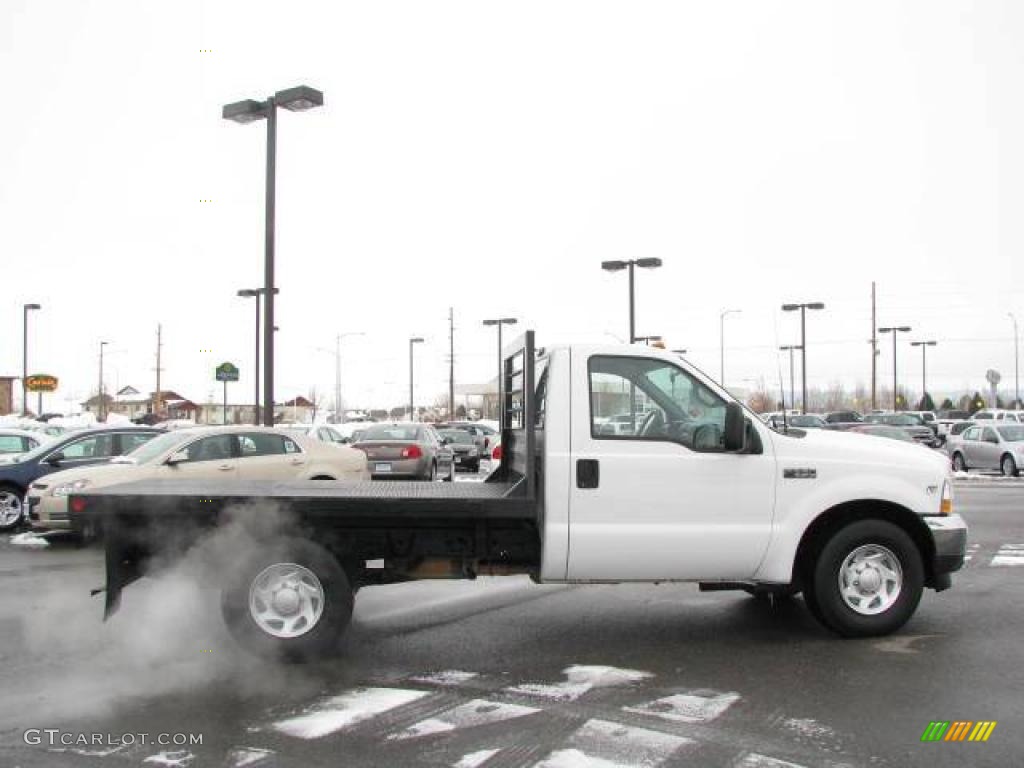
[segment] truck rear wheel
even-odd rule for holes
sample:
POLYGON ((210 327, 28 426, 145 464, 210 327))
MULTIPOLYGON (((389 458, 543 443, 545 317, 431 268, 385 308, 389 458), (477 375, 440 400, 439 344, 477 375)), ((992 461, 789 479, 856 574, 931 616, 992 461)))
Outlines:
POLYGON ((828 628, 845 637, 861 637, 885 635, 899 629, 914 613, 923 591, 924 573, 921 555, 912 539, 904 530, 893 524, 882 520, 869 519, 851 523, 839 529, 828 539, 811 568, 811 583, 805 591, 805 602, 813 615, 828 628))
POLYGON ((339 638, 351 619, 354 592, 348 578, 336 559, 322 547, 306 539, 290 538, 271 543, 247 559, 232 575, 222 592, 222 614, 231 633, 241 646, 260 656, 287 661, 306 661, 330 655, 336 651, 339 638))

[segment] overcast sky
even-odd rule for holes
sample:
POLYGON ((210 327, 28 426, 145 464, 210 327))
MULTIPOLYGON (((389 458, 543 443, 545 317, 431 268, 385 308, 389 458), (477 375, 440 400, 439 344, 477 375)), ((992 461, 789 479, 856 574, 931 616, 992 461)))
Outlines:
MULTIPOLYGON (((780 344, 799 343, 799 316, 778 311, 782 302, 824 301, 828 309, 808 317, 809 383, 870 382, 870 281, 878 281, 878 324, 914 326, 900 342, 900 368, 919 389, 921 357, 909 339, 938 339, 928 358, 929 390, 982 389, 986 368, 997 368, 1013 386, 1013 311, 1024 324, 1024 108, 1024 4, 1017 2, 533 2, 153 2, 5 0, 0 6, 0 57, 5 107, 0 129, 1 374, 21 375, 22 304, 43 304, 30 320, 30 369, 62 379, 47 408, 62 410, 95 390, 99 341, 109 340, 106 385, 153 389, 157 323, 164 324, 164 384, 199 403, 221 394, 212 369, 228 359, 243 371, 230 399, 251 402, 254 306, 234 292, 262 284, 265 126, 220 120, 222 104, 305 83, 325 92, 324 109, 280 115, 278 126, 278 398, 332 388, 334 334, 365 331, 343 341, 343 390, 349 405, 389 406, 406 401, 408 336, 427 337, 417 352, 417 401, 447 391, 447 307, 455 307, 457 383, 479 382, 493 375, 496 341, 481 319, 510 314, 538 332, 539 342, 610 341, 628 334, 626 277, 601 271, 601 260, 661 257, 663 269, 637 274, 637 333, 660 334, 717 377, 721 310, 741 308, 725 319, 726 383, 747 388, 759 377, 778 382, 780 344)), ((891 381, 891 341, 883 339, 879 379, 891 381)))

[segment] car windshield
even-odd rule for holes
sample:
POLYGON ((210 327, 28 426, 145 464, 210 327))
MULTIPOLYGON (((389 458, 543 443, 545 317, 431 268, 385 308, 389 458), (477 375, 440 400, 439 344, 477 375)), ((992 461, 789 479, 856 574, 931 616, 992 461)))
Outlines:
POLYGON ((996 428, 997 430, 1004 440, 1009 441, 1020 441, 1024 440, 1024 425, 1004 425, 996 428))
POLYGON ((360 441, 379 440, 410 441, 418 441, 422 439, 422 432, 421 428, 414 426, 392 425, 393 426, 382 425, 369 428, 361 435, 360 441))
POLYGON ((439 434, 443 437, 449 438, 452 443, 473 445, 474 441, 473 436, 469 433, 463 430, 440 430, 439 434))
POLYGON ((139 464, 148 463, 172 448, 194 437, 194 432, 178 431, 162 434, 147 442, 126 455, 139 464))

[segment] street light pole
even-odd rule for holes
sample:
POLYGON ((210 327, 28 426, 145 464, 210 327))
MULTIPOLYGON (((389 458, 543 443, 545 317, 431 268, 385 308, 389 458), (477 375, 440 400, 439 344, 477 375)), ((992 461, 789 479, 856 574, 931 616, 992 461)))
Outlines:
POLYGON ((1011 312, 1007 314, 1012 319, 1014 327, 1015 385, 1015 397, 1014 410, 1019 409, 1020 405, 1019 374, 1019 355, 1018 332, 1018 326, 1016 316, 1011 312))
POLYGON ((413 355, 414 345, 418 343, 423 343, 424 339, 420 337, 413 337, 409 339, 409 403, 410 421, 415 421, 414 400, 414 363, 413 355))
POLYGON ((317 90, 304 85, 277 92, 263 101, 247 100, 226 105, 222 108, 222 118, 245 124, 261 119, 267 119, 265 218, 265 233, 264 294, 266 305, 264 324, 264 396, 263 420, 265 426, 273 426, 274 414, 274 299, 277 290, 274 286, 275 264, 276 140, 277 107, 281 107, 293 111, 303 111, 323 105, 323 94, 317 90))
POLYGON ((795 409, 794 358, 793 352, 796 350, 802 349, 802 345, 787 345, 778 347, 781 351, 789 351, 790 383, 791 381, 791 394, 790 407, 795 409))
POLYGON ((263 289, 242 289, 237 291, 238 297, 251 298, 255 298, 256 312, 255 350, 254 357, 254 424, 259 426, 260 420, 259 376, 260 368, 260 345, 261 305, 260 298, 263 293, 263 289))
MULTIPOLYGON (((22 389, 22 415, 27 415, 27 388, 28 368, 27 364, 28 332, 27 327, 29 311, 37 310, 41 309, 41 305, 36 303, 32 303, 23 305, 23 366, 22 389)), ((40 405, 41 403, 41 392, 40 394, 40 405)))
POLYGON ((98 422, 104 422, 105 418, 103 394, 103 369, 104 347, 110 342, 104 341, 100 341, 99 362, 98 400, 98 422))
POLYGON ((806 309, 821 310, 825 308, 824 302, 808 302, 806 303, 799 303, 785 304, 781 307, 783 311, 794 311, 799 309, 801 313, 801 341, 802 377, 802 395, 801 412, 806 415, 807 409, 807 386, 806 345, 806 309))
POLYGON ((628 268, 629 308, 629 333, 630 345, 636 341, 635 330, 634 272, 634 267, 638 266, 642 268, 656 268, 661 267, 663 263, 660 258, 643 258, 639 259, 606 261, 602 262, 602 269, 609 271, 620 271, 628 268))
POLYGON ((912 341, 911 346, 917 346, 921 347, 922 355, 922 388, 921 409, 924 410, 923 402, 927 392, 926 383, 926 350, 928 346, 936 346, 937 342, 933 340, 927 341, 912 341))
POLYGON ((504 415, 505 409, 503 395, 503 386, 502 325, 513 325, 518 322, 516 318, 510 317, 503 318, 483 319, 483 326, 497 326, 498 334, 497 339, 498 343, 497 352, 498 373, 497 382, 497 399, 498 411, 499 431, 504 430, 504 415))
POLYGON ((897 392, 898 381, 897 376, 897 332, 909 332, 913 329, 908 326, 900 326, 898 327, 884 327, 878 328, 878 333, 892 333, 893 343, 893 381, 894 385, 893 390, 893 412, 897 411, 897 405, 898 401, 897 392))
POLYGON ((720 382, 721 386, 725 387, 724 366, 724 320, 727 315, 735 313, 740 313, 741 309, 727 309, 720 313, 720 382))

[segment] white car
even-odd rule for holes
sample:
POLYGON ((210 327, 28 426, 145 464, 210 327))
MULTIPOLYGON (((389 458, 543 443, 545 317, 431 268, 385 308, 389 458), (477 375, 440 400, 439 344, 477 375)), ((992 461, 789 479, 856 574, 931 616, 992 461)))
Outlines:
POLYGON ((291 434, 302 436, 328 444, 346 444, 352 441, 340 432, 334 425, 324 424, 276 424, 275 428, 283 430, 291 434))
POLYGON ((67 470, 46 475, 30 485, 27 496, 29 519, 33 528, 52 529, 70 529, 67 501, 68 494, 87 488, 91 489, 142 479, 215 477, 219 479, 316 480, 362 481, 370 479, 364 452, 344 446, 331 445, 276 429, 249 425, 180 429, 158 436, 131 453, 113 459, 110 463, 67 470))
POLYGON ((981 421, 1002 423, 1024 423, 1024 411, 1018 411, 1002 409, 980 409, 969 420, 981 422, 981 421))

